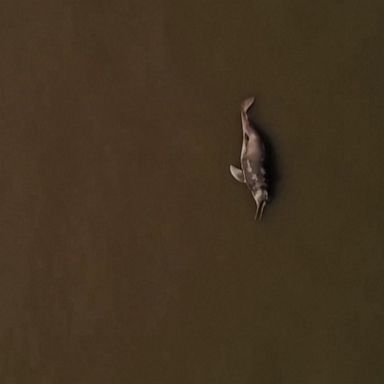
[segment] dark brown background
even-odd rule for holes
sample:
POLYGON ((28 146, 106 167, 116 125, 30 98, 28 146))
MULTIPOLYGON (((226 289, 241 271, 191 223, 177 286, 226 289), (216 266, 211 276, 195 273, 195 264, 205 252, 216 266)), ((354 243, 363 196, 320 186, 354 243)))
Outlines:
POLYGON ((383 1, 333 1, 275 0, 231 1, 81 0, 3 0, 0 9, 0 382, 6 384, 33 383, 234 384, 324 384, 359 383, 380 384, 384 382, 383 137, 384 103, 383 1), (230 177, 228 163, 238 163, 241 140, 239 104, 243 97, 256 94, 258 107, 254 114, 274 143, 280 177, 274 202, 267 208, 263 224, 253 222, 254 206, 250 194, 230 177))

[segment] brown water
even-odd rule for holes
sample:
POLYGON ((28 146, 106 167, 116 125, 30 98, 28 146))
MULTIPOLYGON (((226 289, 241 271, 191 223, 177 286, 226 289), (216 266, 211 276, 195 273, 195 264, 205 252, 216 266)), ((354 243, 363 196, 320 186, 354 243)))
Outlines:
POLYGON ((384 383, 383 138, 384 102, 383 1, 309 1, 300 0, 216 1, 66 0, 25 2, 6 0, 0 6, 1 29, 0 88, 1 113, 0 144, 0 383, 19 383, 244 384, 384 383), (258 103, 253 115, 272 141, 279 175, 274 201, 268 206, 262 224, 253 221, 254 204, 248 191, 229 176, 229 163, 239 163, 241 140, 239 104, 244 97, 255 94, 258 103))

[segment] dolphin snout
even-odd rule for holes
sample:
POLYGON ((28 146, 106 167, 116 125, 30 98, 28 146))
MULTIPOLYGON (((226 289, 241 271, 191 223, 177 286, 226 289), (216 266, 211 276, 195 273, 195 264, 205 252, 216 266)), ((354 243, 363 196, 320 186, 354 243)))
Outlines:
POLYGON ((263 189, 259 189, 253 194, 256 205, 256 210, 255 214, 254 219, 257 220, 261 221, 262 219, 263 213, 268 200, 268 194, 267 190, 263 189))
POLYGON ((259 203, 257 201, 256 206, 256 210, 255 214, 254 219, 257 220, 261 221, 262 219, 263 214, 265 206, 266 206, 266 201, 263 201, 259 203))

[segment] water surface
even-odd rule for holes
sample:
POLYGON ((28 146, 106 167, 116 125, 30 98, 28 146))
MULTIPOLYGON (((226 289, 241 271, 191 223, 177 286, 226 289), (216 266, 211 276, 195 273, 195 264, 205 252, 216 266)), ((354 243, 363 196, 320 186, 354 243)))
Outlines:
POLYGON ((215 1, 105 0, 17 2, 6 0, 1 5, 0 99, 1 103, 0 155, 1 229, 0 288, 0 376, 3 383, 56 383, 213 384, 382 383, 384 379, 383 188, 383 6, 381 1, 318 2, 273 0, 215 1), (229 164, 239 162, 241 139, 239 104, 243 98, 255 94, 258 103, 252 115, 273 143, 279 175, 273 202, 267 207, 262 224, 253 221, 254 204, 248 191, 230 177, 229 164))

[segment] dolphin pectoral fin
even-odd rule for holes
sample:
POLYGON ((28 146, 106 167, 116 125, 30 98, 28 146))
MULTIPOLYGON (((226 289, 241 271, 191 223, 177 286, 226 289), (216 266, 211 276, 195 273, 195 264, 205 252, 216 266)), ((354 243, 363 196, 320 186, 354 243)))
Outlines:
POLYGON ((235 179, 236 180, 241 183, 245 183, 245 180, 244 175, 242 170, 232 165, 230 165, 230 171, 232 175, 235 179))

